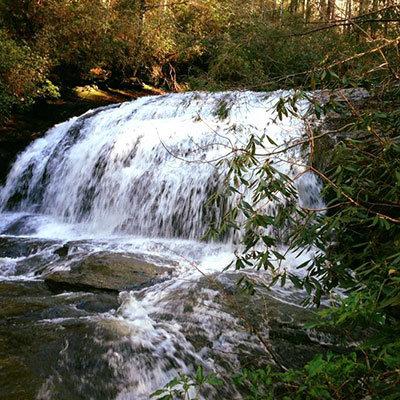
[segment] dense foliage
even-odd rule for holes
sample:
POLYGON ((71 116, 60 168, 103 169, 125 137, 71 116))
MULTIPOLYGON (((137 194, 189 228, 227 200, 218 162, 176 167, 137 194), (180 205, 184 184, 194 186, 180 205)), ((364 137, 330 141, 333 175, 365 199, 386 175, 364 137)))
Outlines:
POLYGON ((244 3, 238 0, 182 0, 0 0, 1 51, 9 53, 1 72, 2 92, 1 99, 2 109, 9 109, 11 95, 14 103, 25 104, 26 97, 35 98, 38 89, 41 95, 53 95, 57 86, 62 92, 75 85, 94 83, 101 85, 128 86, 146 83, 170 90, 198 89, 247 88, 268 90, 305 84, 310 87, 319 86, 309 73, 328 66, 341 76, 346 73, 361 81, 380 56, 381 50, 368 52, 380 45, 388 58, 392 57, 389 44, 382 41, 382 32, 386 39, 395 39, 398 32, 396 25, 400 9, 389 0, 352 2, 336 1, 303 1, 285 0, 281 2, 249 0, 244 3), (363 62, 353 56, 367 52, 363 62), (43 83, 51 86, 43 94, 43 83), (16 50, 10 53, 7 49, 11 46, 16 50))
MULTIPOLYGON (((320 324, 341 328, 350 343, 363 332, 363 341, 346 354, 320 354, 299 370, 282 371, 270 367, 242 370, 231 380, 248 399, 395 399, 400 397, 400 325, 400 112, 399 5, 390 0, 328 1, 264 1, 214 0, 0 0, 0 122, 4 121, 14 109, 28 106, 37 99, 57 96, 74 85, 92 83, 133 87, 146 82, 168 90, 241 88, 267 90, 287 87, 298 89, 292 98, 277 103, 278 115, 297 114, 296 99, 310 96, 303 90, 360 87, 370 90, 370 99, 360 103, 345 95, 324 100, 312 99, 313 106, 306 118, 327 116, 325 130, 315 127, 309 129, 307 140, 299 144, 309 156, 309 164, 300 167, 318 176, 323 186, 324 210, 307 209, 296 201, 296 181, 276 169, 267 151, 258 152, 267 138, 255 137, 229 161, 231 170, 226 192, 216 197, 251 190, 253 197, 237 196, 239 201, 227 214, 223 225, 214 229, 221 234, 235 226, 246 230, 243 253, 236 260, 236 269, 248 266, 269 269, 274 277, 272 284, 290 282, 308 291, 310 304, 319 305, 321 297, 339 287, 346 291, 347 297, 338 298, 323 312, 320 324), (307 273, 300 276, 277 267, 286 255, 279 250, 282 245, 293 251, 309 246, 319 249, 315 258, 298 266, 307 273), (260 205, 267 200, 281 202, 275 213, 265 213, 260 205)), ((156 395, 168 399, 183 398, 202 385, 219 383, 199 370, 194 377, 180 377, 156 395)), ((242 280, 243 287, 253 291, 252 281, 242 280)))
POLYGON ((4 121, 11 111, 13 105, 19 105, 19 107, 28 107, 36 98, 50 96, 57 97, 58 93, 57 88, 47 79, 48 65, 47 59, 36 54, 24 43, 13 40, 5 31, 0 29, 0 123, 4 121))
MULTIPOLYGON (((400 288, 400 203, 400 140, 399 87, 374 96, 360 107, 345 97, 349 104, 333 99, 323 105, 319 102, 323 112, 335 112, 335 117, 326 117, 335 128, 327 131, 312 130, 308 139, 309 164, 302 166, 302 174, 312 172, 317 175, 323 184, 322 193, 326 202, 324 210, 303 207, 297 200, 296 180, 278 171, 270 161, 272 154, 259 152, 263 145, 261 138, 252 138, 247 146, 231 162, 231 181, 237 183, 227 191, 253 191, 252 199, 240 196, 236 206, 228 213, 222 228, 235 226, 242 213, 246 222, 245 249, 236 262, 236 269, 252 266, 270 270, 274 278, 272 284, 289 280, 296 286, 305 289, 309 295, 308 302, 319 305, 321 296, 331 294, 332 290, 339 287, 346 290, 346 297, 335 298, 330 307, 320 313, 320 321, 312 326, 340 328, 348 343, 359 343, 350 354, 318 355, 301 370, 277 371, 268 366, 264 369, 242 371, 235 379, 235 383, 248 395, 247 399, 341 399, 354 398, 354 392, 361 398, 394 399, 400 396, 400 346, 399 342, 400 288), (298 268, 307 271, 304 275, 286 271, 284 260, 288 251, 298 252, 310 246, 318 250, 314 258, 304 263, 299 262, 298 268), (281 204, 274 213, 267 212, 263 205, 267 198, 281 204), (323 157, 315 157, 326 148, 323 157), (327 149, 333 147, 334 151, 328 153, 327 149)), ((295 103, 292 98, 280 105, 280 113, 294 112, 295 103)), ((252 281, 241 280, 245 289, 254 290, 252 281)))

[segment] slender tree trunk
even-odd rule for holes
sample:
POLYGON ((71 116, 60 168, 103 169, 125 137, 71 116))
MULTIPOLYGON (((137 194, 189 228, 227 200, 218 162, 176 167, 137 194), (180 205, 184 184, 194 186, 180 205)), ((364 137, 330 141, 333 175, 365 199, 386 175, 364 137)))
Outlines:
POLYGON ((307 0, 306 10, 305 17, 305 21, 308 22, 310 21, 312 14, 312 8, 313 3, 312 0, 307 0))
MULTIPOLYGON (((352 0, 347 0, 346 5, 346 19, 350 20, 352 17, 352 0)), ((352 26, 349 24, 347 27, 347 32, 350 33, 352 29, 352 26)))
POLYGON ((358 15, 362 15, 364 12, 365 4, 365 0, 360 0, 359 6, 358 15))
POLYGON ((293 14, 297 13, 298 9, 298 0, 291 0, 289 6, 289 10, 291 14, 293 14))
POLYGON ((144 24, 145 20, 146 6, 146 0, 139 0, 138 19, 138 33, 139 41, 141 42, 142 40, 144 24))
POLYGON ((326 0, 320 0, 319 3, 319 15, 321 20, 327 20, 327 5, 326 0))
POLYGON ((139 0, 138 4, 137 15, 137 39, 135 48, 134 53, 136 62, 135 63, 135 75, 137 74, 139 69, 140 69, 140 61, 143 44, 143 35, 145 19, 146 7, 146 0, 139 0))
POLYGON ((328 0, 328 4, 327 15, 329 21, 331 21, 335 19, 335 9, 336 3, 335 5, 335 0, 328 0))

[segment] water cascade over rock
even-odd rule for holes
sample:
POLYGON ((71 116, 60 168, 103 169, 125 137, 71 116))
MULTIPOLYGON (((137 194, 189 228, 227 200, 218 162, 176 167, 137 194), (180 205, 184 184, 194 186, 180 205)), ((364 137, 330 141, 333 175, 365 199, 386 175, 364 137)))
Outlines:
MULTIPOLYGON (((109 308, 90 305, 78 294, 66 293, 62 305, 44 305, 54 311, 39 311, 31 317, 35 326, 63 328, 77 326, 86 336, 82 343, 66 335, 63 341, 54 344, 56 363, 38 377, 37 399, 68 399, 89 398, 148 399, 151 392, 161 387, 179 373, 192 373, 197 366, 222 374, 232 373, 246 355, 263 352, 262 343, 247 330, 204 275, 211 275, 224 287, 234 287, 234 274, 219 274, 234 256, 235 236, 230 234, 220 243, 205 243, 200 241, 212 221, 219 219, 229 203, 220 206, 206 207, 207 199, 223 184, 227 167, 217 162, 231 156, 237 148, 244 147, 251 135, 268 135, 273 141, 266 143, 271 149, 301 140, 304 134, 304 123, 300 118, 288 117, 278 120, 276 110, 276 101, 290 93, 225 92, 221 93, 188 93, 142 98, 135 101, 94 110, 52 128, 44 137, 33 142, 17 159, 0 194, 0 278, 5 282, 23 282, 39 286, 50 273, 62 276, 91 257, 91 273, 97 269, 92 260, 118 253, 124 258, 124 268, 129 268, 129 253, 160 270, 156 274, 168 271, 164 278, 144 287, 121 293, 117 307, 108 299, 109 308), (93 352, 87 352, 82 346, 92 346, 93 352)), ((301 202, 314 207, 321 207, 318 182, 314 176, 306 173, 296 182, 301 202)), ((294 147, 274 161, 277 168, 294 176, 302 169, 284 160, 303 161, 299 148, 294 147)), ((218 393, 213 388, 204 389, 203 398, 240 398, 240 394, 228 385, 218 393)), ((306 111, 308 102, 299 102, 300 110, 306 111)), ((285 302, 289 302, 293 293, 286 293, 285 302)), ((280 317, 294 312, 285 310, 280 317)), ((277 306, 271 299, 271 309, 277 306)), ((89 276, 88 281, 95 281, 95 277, 89 276)), ((310 256, 306 251, 301 257, 310 256)))
POLYGON ((250 134, 267 134, 278 144, 291 142, 303 134, 303 122, 294 118, 286 118, 282 121, 276 121, 275 105, 281 93, 270 94, 239 92, 218 94, 192 93, 143 98, 133 102, 92 111, 55 127, 45 137, 34 142, 17 160, 0 195, 0 209, 50 215, 71 223, 83 223, 87 229, 108 234, 115 232, 124 232, 152 237, 176 237, 198 239, 203 235, 211 218, 218 218, 219 209, 205 211, 204 204, 221 182, 224 172, 216 168, 215 161, 231 154, 235 147, 242 147, 246 144, 250 134))

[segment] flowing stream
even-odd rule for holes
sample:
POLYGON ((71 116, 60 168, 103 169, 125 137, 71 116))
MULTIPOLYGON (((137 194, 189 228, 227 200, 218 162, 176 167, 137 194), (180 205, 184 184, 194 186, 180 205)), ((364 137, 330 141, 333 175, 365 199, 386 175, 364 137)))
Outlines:
MULTIPOLYGON (((120 292, 115 302, 103 309, 104 298, 97 300, 96 307, 87 307, 88 301, 98 292, 68 290, 45 294, 53 302, 33 313, 31 306, 32 319, 20 326, 54 332, 54 347, 47 350, 49 367, 37 372, 35 396, 39 399, 148 399, 153 391, 162 387, 178 374, 192 374, 199 365, 206 371, 228 376, 253 355, 268 355, 259 336, 248 331, 240 318, 227 305, 218 287, 234 290, 235 272, 221 272, 233 260, 238 236, 230 233, 220 242, 205 242, 201 240, 212 221, 218 220, 231 201, 219 206, 206 206, 208 198, 223 185, 228 167, 218 161, 231 157, 235 149, 245 146, 251 135, 267 135, 273 140, 265 143, 271 150, 303 140, 305 132, 303 119, 292 117, 277 118, 276 105, 279 98, 291 94, 283 91, 271 93, 236 92, 213 93, 189 93, 141 98, 135 101, 96 109, 56 126, 34 142, 17 158, 0 193, 0 279, 3 284, 37 288, 50 273, 66 271, 90 255, 132 255, 171 272, 150 285, 120 292)), ((313 175, 304 174, 297 182, 300 200, 307 205, 318 208, 322 206, 319 183, 313 175)), ((276 168, 293 176, 301 172, 303 156, 297 146, 275 160, 276 168)), ((242 398, 236 389, 227 385, 220 389, 202 388, 201 397, 207 399, 242 398)), ((295 304, 303 295, 290 288, 276 290, 273 295, 283 304, 295 304)), ((285 269, 295 264, 294 255, 285 260, 285 269)), ((304 113, 309 105, 303 100, 298 106, 304 113)), ((34 300, 42 305, 44 296, 38 293, 34 300)), ((293 305, 292 312, 303 313, 299 307, 293 305)), ((303 252, 302 258, 312 257, 312 252, 303 252)), ((267 339, 269 329, 262 328, 267 339)))

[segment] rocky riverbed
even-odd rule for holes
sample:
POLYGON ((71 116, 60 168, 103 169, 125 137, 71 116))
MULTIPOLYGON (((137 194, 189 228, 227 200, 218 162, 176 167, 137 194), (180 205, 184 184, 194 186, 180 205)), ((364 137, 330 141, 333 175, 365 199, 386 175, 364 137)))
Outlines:
MULTIPOLYGON (((0 236, 0 254, 3 265, 17 259, 14 275, 0 282, 0 380, 2 384, 0 398, 5 400, 40 399, 120 398, 125 399, 147 398, 150 393, 142 390, 134 372, 146 374, 158 384, 168 381, 168 375, 154 375, 155 367, 188 372, 198 364, 221 372, 223 376, 228 376, 241 366, 253 365, 256 358, 261 363, 281 364, 285 366, 301 366, 317 352, 327 350, 340 343, 340 337, 306 330, 303 325, 313 317, 313 312, 295 305, 301 298, 301 294, 292 293, 292 297, 275 292, 269 293, 262 289, 255 297, 239 293, 235 283, 239 276, 231 273, 213 272, 190 279, 181 264, 185 262, 148 254, 106 251, 88 251, 94 244, 90 241, 61 242, 14 236, 0 236)), ((227 385, 217 397, 230 395, 238 398, 239 394, 227 385)))
MULTIPOLYGON (((276 119, 275 103, 284 93, 229 92, 212 94, 199 92, 142 98, 134 102, 102 108, 60 124, 34 143, 17 159, 0 194, 0 292, 3 316, 0 323, 0 375, 3 399, 75 400, 87 399, 148 400, 151 394, 179 375, 191 375, 200 367, 221 377, 226 384, 218 388, 204 386, 200 392, 203 399, 242 399, 243 395, 232 382, 232 376, 241 368, 268 364, 276 368, 300 367, 317 352, 337 348, 341 343, 340 335, 308 330, 303 325, 314 317, 314 311, 300 306, 306 294, 288 285, 268 291, 271 275, 266 272, 225 270, 235 257, 241 232, 228 231, 221 241, 201 241, 213 221, 218 221, 236 195, 218 205, 206 206, 210 196, 222 186, 227 165, 214 162, 227 156, 232 146, 242 146, 253 133, 267 132, 270 137, 267 151, 289 145, 291 154, 281 154, 274 164, 281 172, 299 176, 299 195, 306 206, 321 208, 320 185, 314 176, 289 167, 294 159, 303 162, 302 153, 290 145, 303 139, 304 122, 291 116, 276 119), (258 289, 253 297, 238 290, 237 283, 243 273, 250 276, 258 289), (284 163, 281 157, 288 157, 290 163, 284 163)), ((302 273, 296 267, 315 256, 314 248, 303 249, 300 253, 291 252, 281 243, 286 258, 274 264, 293 273, 302 273)), ((278 205, 272 199, 261 211, 271 216, 278 205)), ((305 111, 309 105, 304 101, 298 106, 305 111)))

